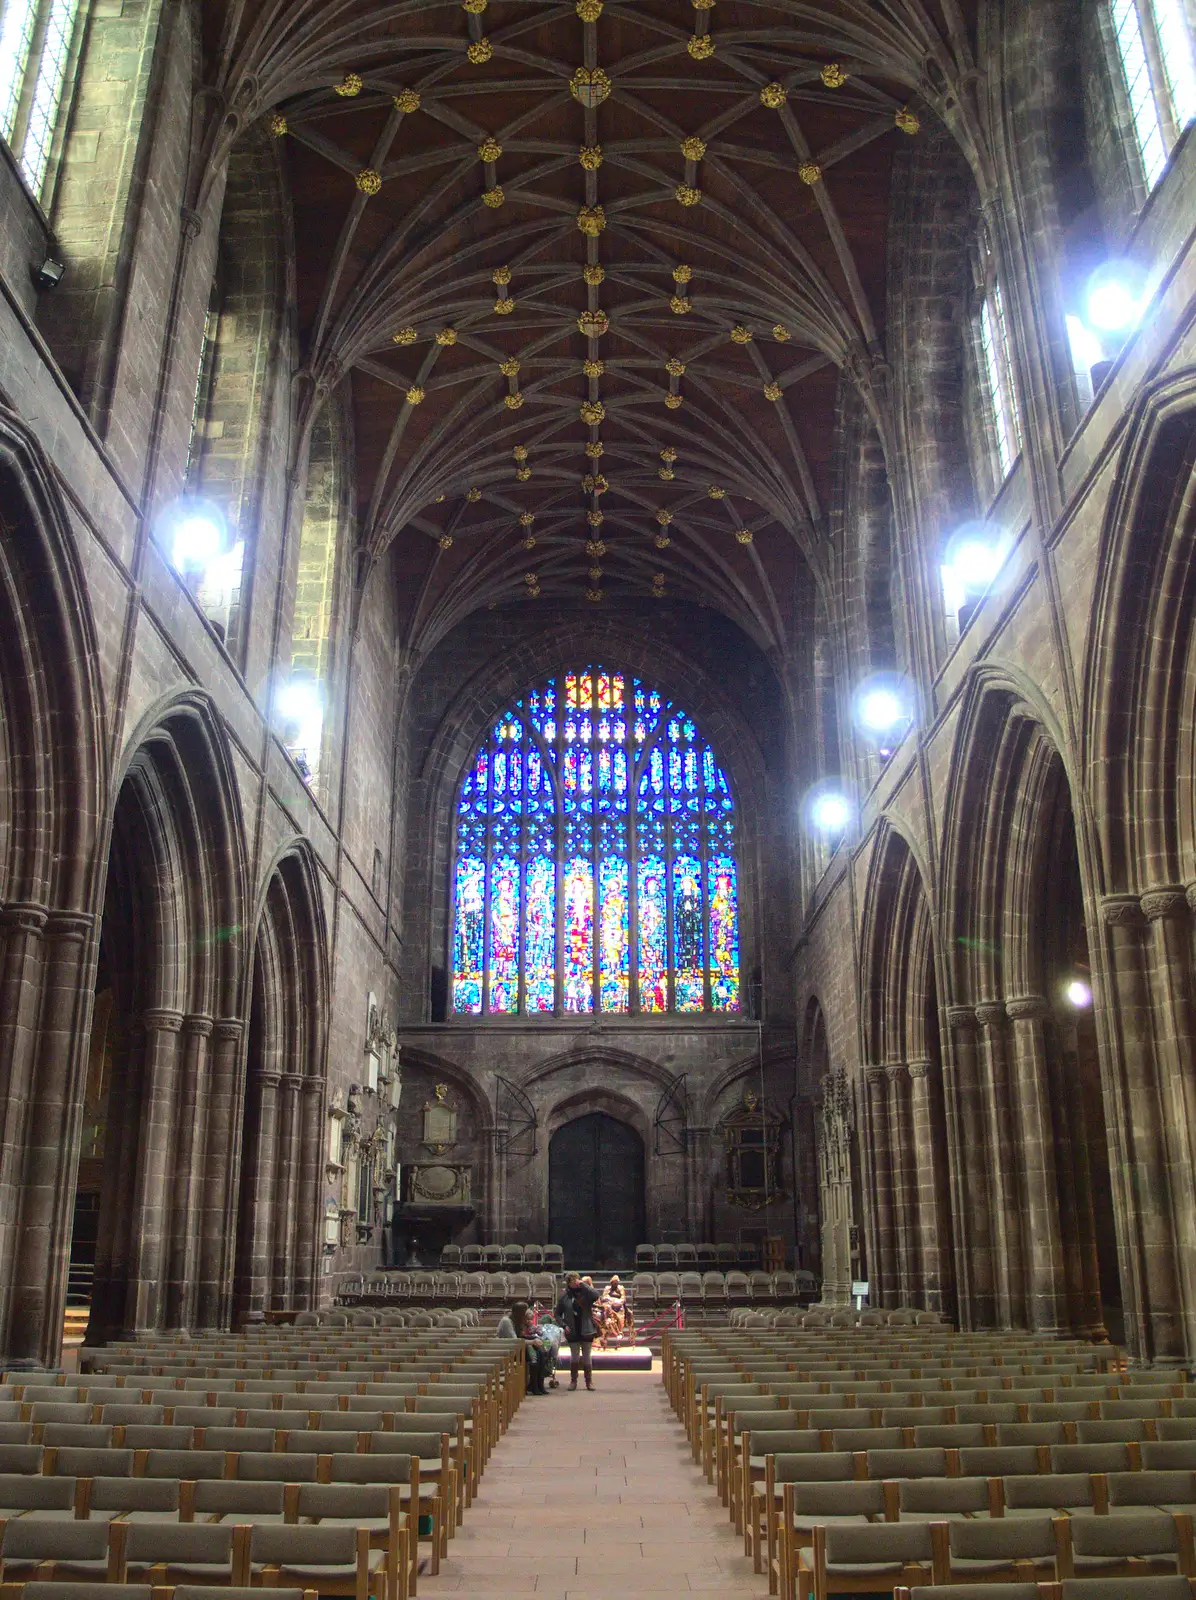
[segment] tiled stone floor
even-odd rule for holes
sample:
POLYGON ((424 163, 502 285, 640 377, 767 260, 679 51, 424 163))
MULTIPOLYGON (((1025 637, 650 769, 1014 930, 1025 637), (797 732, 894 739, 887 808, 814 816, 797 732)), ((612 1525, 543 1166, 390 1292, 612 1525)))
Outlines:
POLYGON ((658 1373, 596 1374, 594 1393, 568 1391, 567 1379, 544 1399, 527 1398, 487 1467, 482 1487, 436 1578, 420 1575, 420 1600, 450 1593, 460 1597, 534 1594, 556 1600, 655 1600, 692 1591, 731 1600, 767 1596, 767 1579, 756 1576, 714 1491, 691 1460, 683 1432, 669 1408, 658 1373))

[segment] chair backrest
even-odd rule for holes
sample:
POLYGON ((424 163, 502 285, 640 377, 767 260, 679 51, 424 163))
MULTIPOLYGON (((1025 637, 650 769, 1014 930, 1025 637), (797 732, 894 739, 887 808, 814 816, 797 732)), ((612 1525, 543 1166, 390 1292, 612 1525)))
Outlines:
POLYGON ((298 1488, 297 1515, 301 1517, 349 1519, 355 1517, 366 1519, 378 1519, 389 1515, 391 1487, 384 1484, 303 1484, 298 1488))
POLYGON ((3 1555, 5 1562, 16 1559, 71 1560, 103 1561, 107 1559, 108 1534, 107 1523, 63 1519, 49 1515, 41 1516, 35 1513, 9 1520, 4 1528, 3 1555))
POLYGON ((357 1528, 331 1522, 318 1525, 258 1524, 253 1525, 250 1543, 250 1559, 255 1564, 287 1566, 312 1565, 347 1565, 355 1562, 357 1549, 357 1528))
POLYGON ((898 1485, 898 1494, 901 1513, 940 1513, 945 1516, 988 1512, 988 1479, 976 1477, 930 1477, 901 1480, 898 1485))
MULTIPOLYGON (((1191 1600, 1191 1583, 1187 1577, 1159 1575, 1119 1579, 1100 1578, 1064 1580, 1060 1586, 1060 1600, 1191 1600)), ((991 1588, 985 1588, 985 1600, 994 1593, 991 1588)), ((935 1596, 941 1596, 945 1591, 935 1590, 935 1596)), ((26 1596, 33 1586, 27 1585, 25 1590, 26 1596)))
POLYGON ((929 1562, 932 1556, 932 1541, 930 1523, 911 1521, 905 1522, 870 1524, 831 1524, 827 1526, 825 1547, 828 1566, 902 1562, 929 1562))
POLYGON ((1091 1477, 1087 1474, 1035 1474, 1006 1476, 1003 1481, 1005 1504, 1012 1509, 1053 1509, 1091 1507, 1094 1503, 1094 1489, 1091 1477))
POLYGON ((953 1519, 948 1522, 950 1556, 961 1559, 999 1562, 1004 1560, 1053 1558, 1055 1554, 1055 1539, 1052 1519, 1048 1517, 1020 1517, 993 1519, 953 1519))
POLYGON ((197 1450, 152 1449, 147 1453, 145 1476, 197 1480, 219 1479, 223 1477, 226 1459, 224 1453, 219 1451, 197 1450))
POLYGON ((249 1482, 219 1479, 198 1481, 195 1486, 194 1503, 196 1513, 203 1515, 281 1515, 284 1509, 285 1487, 282 1481, 249 1482))
POLYGON ((808 1452, 801 1451, 775 1455, 774 1461, 774 1476, 776 1482, 827 1482, 848 1480, 854 1477, 854 1457, 848 1452, 808 1452))
POLYGON ((1196 1506, 1196 1473, 1182 1470, 1160 1471, 1156 1469, 1109 1474, 1107 1480, 1110 1506, 1159 1506, 1165 1504, 1188 1505, 1196 1506))
POLYGON ((1123 1557, 1144 1556, 1172 1553, 1178 1549, 1178 1535, 1174 1517, 1162 1511, 1123 1511, 1115 1515, 1082 1515, 1068 1517, 1072 1549, 1076 1556, 1123 1557))
POLYGON ((237 1476, 244 1481, 316 1482, 319 1456, 313 1453, 271 1452, 245 1451, 237 1457, 237 1476))
POLYGON ((28 1510, 71 1510, 74 1506, 77 1487, 76 1479, 70 1478, 46 1477, 40 1474, 7 1474, 0 1477, 0 1512, 28 1510))
POLYGON ((177 1480, 143 1478, 100 1477, 92 1480, 89 1498, 89 1511, 128 1511, 177 1512, 179 1508, 179 1484, 177 1480))

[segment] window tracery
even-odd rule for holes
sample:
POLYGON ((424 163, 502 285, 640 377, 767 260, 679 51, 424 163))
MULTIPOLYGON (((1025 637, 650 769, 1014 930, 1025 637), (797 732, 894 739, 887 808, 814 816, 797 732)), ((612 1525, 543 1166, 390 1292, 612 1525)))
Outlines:
POLYGON ((453 1011, 456 1015, 516 1015, 739 1012, 739 900, 735 808, 729 785, 711 747, 685 712, 643 681, 598 666, 560 675, 520 699, 494 723, 466 773, 458 797, 453 889, 453 1011))

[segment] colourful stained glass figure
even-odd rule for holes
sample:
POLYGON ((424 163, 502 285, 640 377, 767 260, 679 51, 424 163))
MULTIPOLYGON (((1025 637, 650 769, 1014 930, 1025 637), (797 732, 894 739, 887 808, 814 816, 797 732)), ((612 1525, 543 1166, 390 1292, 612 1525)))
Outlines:
POLYGON ((589 861, 578 858, 569 863, 566 869, 564 883, 564 1008, 566 1012, 588 1012, 593 1010, 593 911, 594 889, 593 867, 589 861))
POLYGON ((579 668, 535 688, 495 719, 463 778, 459 795, 454 878, 452 1010, 459 1015, 516 1014, 737 1011, 741 1003, 736 825, 731 789, 711 747, 685 711, 638 679, 600 665, 579 668))
POLYGON ((525 968, 526 1004, 528 1012, 551 1013, 556 1007, 556 986, 555 867, 551 860, 539 855, 532 859, 526 870, 526 905, 525 968))
POLYGON ((667 1012, 667 894, 664 862, 659 856, 641 857, 638 868, 637 893, 639 960, 638 969, 639 1005, 642 1012, 667 1012))
POLYGON ((483 861, 472 857, 461 857, 456 864, 456 906, 454 948, 454 971, 453 1010, 461 1014, 478 1014, 482 1008, 483 963, 484 899, 485 866, 483 861))
POLYGON ((502 856, 493 864, 490 894, 490 936, 489 969, 490 973, 489 1010, 493 1013, 512 1013, 518 1011, 519 958, 519 864, 512 856, 502 856))
POLYGON ((721 1012, 736 1012, 740 1009, 739 990, 739 949, 737 871, 735 861, 727 854, 712 857, 709 866, 711 884, 710 905, 710 933, 711 1001, 713 1010, 721 1012))
POLYGON ((673 863, 673 896, 675 987, 675 1009, 681 1013, 704 1009, 704 949, 701 878, 702 870, 700 862, 694 856, 680 856, 673 863))
POLYGON ((626 859, 603 858, 599 871, 601 918, 600 932, 601 1008, 604 1012, 622 1012, 628 1010, 629 986, 628 870, 626 859))

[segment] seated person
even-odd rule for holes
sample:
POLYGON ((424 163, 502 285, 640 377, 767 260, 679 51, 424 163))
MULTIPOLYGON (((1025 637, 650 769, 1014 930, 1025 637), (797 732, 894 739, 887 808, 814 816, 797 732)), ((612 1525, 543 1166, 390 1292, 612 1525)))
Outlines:
POLYGON ((620 1340, 628 1331, 628 1314, 626 1292, 617 1274, 613 1272, 600 1302, 603 1313, 601 1324, 601 1347, 605 1348, 607 1339, 612 1336, 620 1340))
POLYGON ((546 1395, 545 1380, 547 1367, 546 1354, 541 1345, 526 1302, 518 1301, 512 1304, 508 1313, 501 1318, 496 1330, 496 1337, 510 1339, 523 1339, 527 1366, 528 1393, 532 1395, 546 1395))

